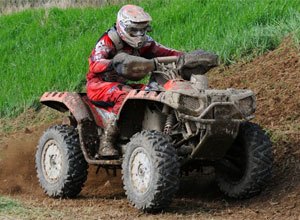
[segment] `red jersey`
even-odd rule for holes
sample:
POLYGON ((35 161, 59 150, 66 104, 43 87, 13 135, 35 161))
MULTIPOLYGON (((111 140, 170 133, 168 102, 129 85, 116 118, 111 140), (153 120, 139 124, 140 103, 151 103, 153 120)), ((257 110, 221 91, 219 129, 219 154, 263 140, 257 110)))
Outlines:
POLYGON ((168 48, 158 43, 148 36, 146 37, 148 38, 143 47, 139 49, 135 49, 130 46, 123 41, 123 46, 121 49, 117 50, 113 42, 110 38, 107 31, 98 41, 89 58, 89 71, 87 75, 87 81, 88 81, 94 78, 98 78, 101 80, 108 82, 118 82, 123 83, 127 81, 126 79, 115 72, 112 67, 111 64, 112 59, 117 53, 122 52, 132 55, 140 56, 149 59, 156 57, 173 56, 178 56, 182 54, 182 52, 168 48))

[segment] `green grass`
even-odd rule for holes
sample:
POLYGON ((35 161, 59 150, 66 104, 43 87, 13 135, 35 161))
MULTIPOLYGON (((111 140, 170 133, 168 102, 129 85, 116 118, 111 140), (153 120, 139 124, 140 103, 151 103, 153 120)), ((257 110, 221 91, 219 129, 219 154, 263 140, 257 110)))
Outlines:
POLYGON ((17 201, 9 198, 8 197, 4 197, 0 195, 0 219, 4 219, 10 217, 14 217, 18 216, 23 215, 26 210, 25 209, 20 202, 17 201))
POLYGON ((5 197, 0 196, 0 213, 2 213, 8 211, 12 209, 21 208, 21 205, 16 201, 9 199, 5 197))
POLYGON ((18 11, 19 11, 30 8, 32 8, 53 7, 53 6, 65 8, 72 7, 83 7, 90 6, 94 7, 106 5, 111 5, 119 3, 126 2, 126 0, 73 0, 0 0, 0 16, 3 12, 3 14, 12 13, 18 11))
MULTIPOLYGON (((36 107, 40 96, 43 92, 53 90, 64 90, 79 91, 88 68, 87 58, 99 36, 115 22, 116 14, 120 6, 115 5, 101 8, 62 9, 30 10, 0 17, 0 75, 1 79, 0 88, 0 118, 14 116, 30 106, 36 107)), ((286 36, 291 35, 299 44, 300 34, 300 0, 216 0, 212 1, 206 0, 193 0, 189 1, 175 0, 158 0, 148 1, 140 1, 140 3, 153 17, 153 31, 150 35, 156 40, 167 46, 181 50, 188 51, 200 48, 216 52, 221 58, 223 62, 228 63, 234 62, 240 59, 247 59, 277 47, 281 40, 286 36)))
POLYGON ((26 203, 11 198, 7 196, 1 196, 0 194, 0 219, 64 219, 70 216, 70 213, 65 213, 59 210, 52 210, 51 207, 46 207, 42 205, 40 206, 33 206, 29 204, 24 204, 26 203))

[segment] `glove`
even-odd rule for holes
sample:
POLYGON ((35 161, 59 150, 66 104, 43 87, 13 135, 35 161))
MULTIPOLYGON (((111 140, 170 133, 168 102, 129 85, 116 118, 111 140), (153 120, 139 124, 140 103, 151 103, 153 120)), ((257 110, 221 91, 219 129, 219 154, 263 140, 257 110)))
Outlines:
POLYGON ((114 57, 112 61, 112 65, 115 71, 120 75, 130 80, 136 81, 140 80, 145 77, 148 73, 155 70, 155 63, 153 59, 146 59, 141 57, 129 55, 125 53, 119 53, 114 57))
POLYGON ((189 80, 192 74, 196 74, 194 75, 200 74, 204 74, 209 70, 214 67, 218 65, 218 56, 215 54, 201 50, 197 50, 189 53, 184 53, 184 54, 180 56, 177 62, 177 68, 179 72, 183 79, 188 80, 189 80))

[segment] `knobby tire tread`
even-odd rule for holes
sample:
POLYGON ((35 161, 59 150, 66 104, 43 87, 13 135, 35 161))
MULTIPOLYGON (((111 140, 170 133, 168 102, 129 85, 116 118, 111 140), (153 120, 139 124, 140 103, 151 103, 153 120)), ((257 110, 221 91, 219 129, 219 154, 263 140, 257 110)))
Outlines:
POLYGON ((168 206, 171 202, 174 195, 177 191, 179 187, 179 165, 176 151, 175 150, 168 140, 168 137, 157 131, 146 131, 148 130, 137 133, 133 136, 130 141, 127 145, 127 149, 130 148, 134 148, 134 146, 139 146, 143 143, 149 143, 153 149, 154 154, 153 157, 155 157, 154 170, 157 173, 158 177, 157 181, 152 182, 153 188, 150 196, 148 196, 145 200, 141 202, 137 201, 131 186, 129 185, 129 181, 127 176, 128 172, 128 165, 130 158, 129 152, 126 150, 122 167, 122 171, 123 175, 122 177, 124 184, 124 189, 128 199, 135 207, 141 210, 148 212, 155 212, 159 211, 168 206))
POLYGON ((87 178, 87 173, 88 165, 84 158, 83 154, 80 147, 79 138, 77 131, 73 127, 66 125, 56 125, 49 128, 44 134, 41 138, 39 144, 37 151, 36 157, 36 166, 37 174, 40 184, 47 195, 51 197, 60 198, 72 198, 76 196, 80 193, 85 182, 87 178), (63 146, 67 152, 64 159, 67 161, 63 161, 67 167, 67 172, 66 176, 62 177, 60 183, 53 189, 48 187, 45 181, 47 182, 44 177, 42 171, 40 158, 37 158, 41 155, 42 147, 41 145, 47 141, 51 135, 53 139, 57 138, 61 138, 63 141, 63 146))
POLYGON ((241 180, 236 183, 226 180, 222 177, 218 178, 218 184, 221 190, 228 196, 233 198, 242 199, 249 198, 260 193, 266 186, 272 175, 272 162, 273 164, 272 146, 271 142, 268 137, 262 129, 256 124, 248 122, 241 124, 239 135, 244 135, 237 138, 243 138, 247 142, 246 144, 248 148, 247 151, 247 155, 248 165, 245 173, 241 180))

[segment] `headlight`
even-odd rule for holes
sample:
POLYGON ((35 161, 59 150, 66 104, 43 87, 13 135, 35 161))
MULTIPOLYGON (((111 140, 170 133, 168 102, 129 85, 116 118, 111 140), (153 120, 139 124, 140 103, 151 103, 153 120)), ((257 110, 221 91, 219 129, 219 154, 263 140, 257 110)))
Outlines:
POLYGON ((200 98, 190 96, 182 95, 181 95, 179 99, 179 111, 184 112, 182 113, 189 114, 195 116, 197 116, 203 111, 205 106, 205 102, 200 98))
POLYGON ((181 106, 185 106, 183 107, 187 108, 191 110, 194 110, 199 109, 200 105, 199 100, 197 98, 183 95, 181 95, 180 98, 179 102, 181 106))

